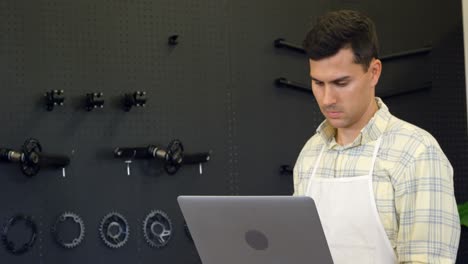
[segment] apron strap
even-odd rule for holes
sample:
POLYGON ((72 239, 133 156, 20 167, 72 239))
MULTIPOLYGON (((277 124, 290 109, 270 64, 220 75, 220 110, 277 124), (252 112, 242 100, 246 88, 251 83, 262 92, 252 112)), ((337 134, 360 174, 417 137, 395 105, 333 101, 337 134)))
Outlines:
POLYGON ((369 176, 371 179, 373 174, 375 163, 379 149, 381 144, 382 138, 382 136, 380 136, 377 140, 374 148, 372 160, 371 165, 372 163, 371 168, 369 172, 369 176))

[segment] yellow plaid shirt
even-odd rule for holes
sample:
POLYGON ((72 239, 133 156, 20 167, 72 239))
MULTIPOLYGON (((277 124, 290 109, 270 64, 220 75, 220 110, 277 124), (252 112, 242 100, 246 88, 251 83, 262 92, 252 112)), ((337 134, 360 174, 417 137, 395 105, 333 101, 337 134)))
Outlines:
POLYGON ((435 139, 427 132, 392 115, 380 98, 376 98, 379 108, 375 115, 361 131, 360 135, 350 144, 341 147, 335 140, 335 129, 325 121, 319 126, 316 134, 305 144, 299 156, 294 169, 294 195, 304 195, 317 158, 324 144, 327 146, 317 169, 315 177, 328 178, 350 177, 367 174, 370 167, 375 141, 382 135, 382 141, 374 169, 373 186, 377 208, 383 225, 400 263, 455 263, 460 235, 460 222, 454 195, 453 180, 453 168, 435 139))

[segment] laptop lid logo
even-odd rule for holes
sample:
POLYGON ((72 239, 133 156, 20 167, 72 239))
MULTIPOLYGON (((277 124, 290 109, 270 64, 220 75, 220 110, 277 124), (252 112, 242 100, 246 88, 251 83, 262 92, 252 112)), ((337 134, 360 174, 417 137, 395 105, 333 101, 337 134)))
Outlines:
POLYGON ((256 250, 266 250, 268 247, 268 240, 265 234, 257 230, 250 230, 245 233, 245 240, 250 247, 256 250))

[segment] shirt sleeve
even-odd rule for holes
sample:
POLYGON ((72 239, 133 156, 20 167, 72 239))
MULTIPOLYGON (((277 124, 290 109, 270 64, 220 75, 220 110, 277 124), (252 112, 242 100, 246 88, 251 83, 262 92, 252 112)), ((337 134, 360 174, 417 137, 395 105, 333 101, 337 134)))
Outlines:
POLYGON ((293 171, 293 183, 294 191, 293 196, 304 196, 306 191, 305 190, 307 184, 309 179, 308 175, 305 175, 305 171, 304 167, 310 166, 310 164, 305 164, 305 159, 309 158, 316 153, 310 153, 311 146, 315 143, 313 142, 314 136, 308 140, 300 152, 295 164, 293 171))
POLYGON ((438 145, 432 144, 428 145, 424 144, 412 155, 408 154, 402 156, 400 172, 395 182, 395 205, 399 226, 396 247, 399 263, 455 263, 460 237, 460 223, 457 206, 454 195, 453 180, 453 168, 438 145))
POLYGON ((299 190, 300 190, 299 185, 300 185, 299 172, 298 166, 297 162, 293 170, 293 183, 294 189, 293 196, 298 196, 302 195, 299 190))

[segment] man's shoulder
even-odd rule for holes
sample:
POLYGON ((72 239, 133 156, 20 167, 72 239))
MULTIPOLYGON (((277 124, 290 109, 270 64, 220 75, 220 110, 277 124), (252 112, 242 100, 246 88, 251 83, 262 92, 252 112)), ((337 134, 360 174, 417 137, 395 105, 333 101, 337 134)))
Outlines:
POLYGON ((318 147, 319 145, 320 147, 324 145, 323 139, 319 133, 316 133, 308 139, 304 146, 304 149, 314 149, 318 147))
POLYGON ((384 134, 384 137, 393 141, 397 144, 404 144, 408 147, 416 145, 427 148, 428 147, 434 147, 440 148, 440 147, 436 139, 429 132, 422 128, 418 126, 398 118, 393 115, 384 134))
POLYGON ((309 138, 303 146, 299 154, 299 157, 308 156, 315 156, 322 148, 324 144, 323 138, 321 137, 319 133, 315 133, 314 135, 309 138))

